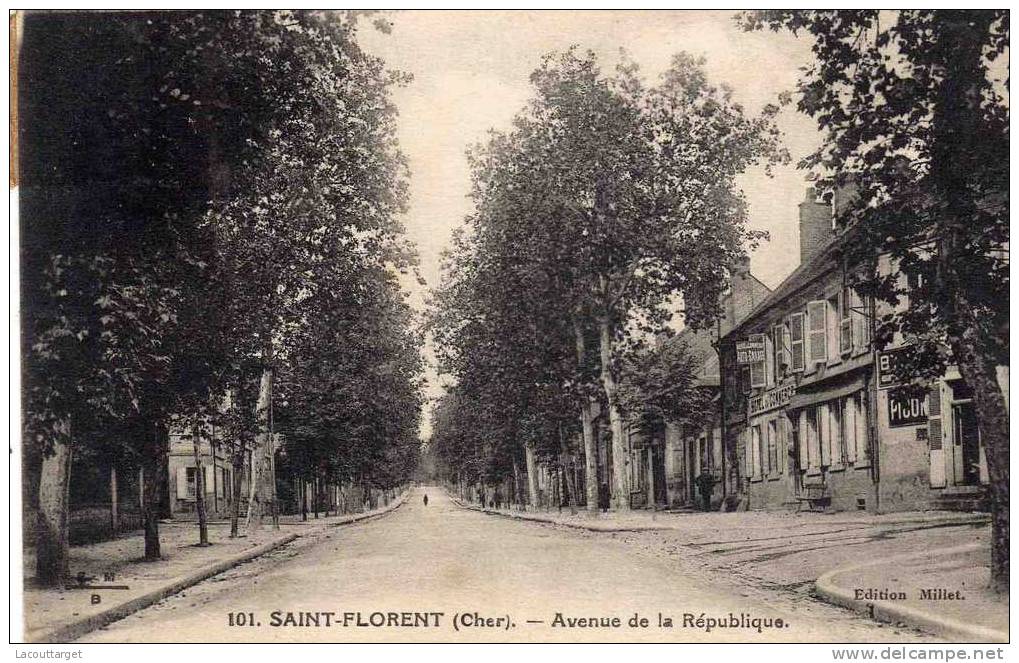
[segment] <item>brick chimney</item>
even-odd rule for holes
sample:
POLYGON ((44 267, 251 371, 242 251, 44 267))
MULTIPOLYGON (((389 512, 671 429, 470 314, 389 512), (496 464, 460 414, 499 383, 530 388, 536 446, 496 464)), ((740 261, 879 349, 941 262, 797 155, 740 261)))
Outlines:
POLYGON ((725 317, 721 324, 723 334, 748 315, 754 304, 752 285, 750 281, 750 255, 743 255, 731 266, 731 289, 725 300, 725 317))
POLYGON ((833 236, 831 206, 827 203, 819 200, 816 191, 812 186, 806 190, 805 200, 799 204, 800 263, 805 264, 818 253, 820 249, 827 245, 833 236))

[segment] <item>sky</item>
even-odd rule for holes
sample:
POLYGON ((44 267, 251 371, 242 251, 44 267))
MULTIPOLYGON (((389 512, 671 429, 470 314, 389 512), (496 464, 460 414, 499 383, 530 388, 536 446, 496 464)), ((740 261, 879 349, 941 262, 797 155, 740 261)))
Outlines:
MULTIPOLYGON (((389 68, 412 74, 414 81, 392 94, 399 112, 398 137, 410 167, 410 203, 404 222, 409 239, 417 245, 425 287, 407 279, 405 285, 416 308, 422 308, 428 288, 440 282, 440 254, 469 210, 470 177, 465 152, 470 145, 483 140, 490 129, 505 130, 532 94, 528 78, 544 54, 576 46, 596 53, 606 70, 616 63, 622 48, 640 67, 649 84, 655 82, 678 51, 706 57, 705 69, 712 83, 731 85, 735 99, 750 113, 758 113, 766 103, 775 103, 781 91, 793 91, 801 68, 811 60, 810 41, 784 33, 764 32, 744 33, 728 11, 392 11, 385 13, 393 28, 389 35, 370 28, 367 20, 358 37, 366 51, 383 58, 389 68)), ((752 253, 752 273, 773 288, 798 265, 797 207, 808 185, 806 173, 795 168, 795 163, 818 146, 820 136, 812 120, 787 106, 778 118, 785 145, 792 157, 792 164, 775 170, 771 179, 758 167, 739 178, 749 206, 749 227, 769 232, 770 238, 752 253)), ((442 393, 433 367, 428 370, 429 398, 442 393)), ((427 422, 421 433, 427 436, 427 422)))

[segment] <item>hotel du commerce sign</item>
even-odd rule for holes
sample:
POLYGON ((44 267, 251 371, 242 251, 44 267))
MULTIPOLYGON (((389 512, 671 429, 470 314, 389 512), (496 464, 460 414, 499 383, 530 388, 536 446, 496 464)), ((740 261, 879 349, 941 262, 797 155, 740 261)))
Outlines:
POLYGON ((749 416, 753 416, 767 411, 787 405, 795 391, 795 385, 791 384, 778 387, 755 396, 750 397, 748 402, 749 416))

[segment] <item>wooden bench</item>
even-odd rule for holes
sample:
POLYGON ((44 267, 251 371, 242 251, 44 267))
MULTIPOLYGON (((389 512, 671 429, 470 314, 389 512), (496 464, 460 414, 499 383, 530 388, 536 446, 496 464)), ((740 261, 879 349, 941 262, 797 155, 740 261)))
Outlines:
POLYGON ((825 508, 830 502, 831 496, 825 483, 822 481, 802 485, 800 494, 795 498, 799 501, 797 512, 806 504, 812 512, 817 507, 825 508))

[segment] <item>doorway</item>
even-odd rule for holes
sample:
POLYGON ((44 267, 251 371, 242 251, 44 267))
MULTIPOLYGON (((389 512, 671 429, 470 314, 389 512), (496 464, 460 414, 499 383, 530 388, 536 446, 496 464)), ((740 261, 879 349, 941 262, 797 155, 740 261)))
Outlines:
POLYGON ((972 401, 954 402, 952 409, 953 417, 953 472, 955 485, 980 485, 980 438, 975 408, 972 401))

